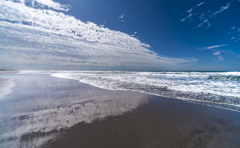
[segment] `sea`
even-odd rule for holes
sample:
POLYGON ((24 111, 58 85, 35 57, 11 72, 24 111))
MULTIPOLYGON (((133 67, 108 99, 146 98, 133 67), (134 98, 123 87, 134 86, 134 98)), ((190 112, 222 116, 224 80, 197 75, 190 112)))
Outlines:
POLYGON ((166 97, 171 98, 180 99, 195 103, 236 111, 240 111, 240 71, 213 72, 196 72, 192 71, 190 72, 148 71, 20 71, 19 74, 49 74, 54 77, 70 79, 78 80, 80 82, 88 84, 97 87, 110 90, 115 90, 136 91, 144 93, 166 97))

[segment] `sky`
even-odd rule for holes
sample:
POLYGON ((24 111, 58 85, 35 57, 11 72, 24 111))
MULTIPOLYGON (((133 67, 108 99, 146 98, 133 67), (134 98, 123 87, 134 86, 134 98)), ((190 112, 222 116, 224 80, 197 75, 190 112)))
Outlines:
POLYGON ((182 71, 239 71, 240 69, 240 0, 218 0, 217 2, 213 0, 193 0, 191 1, 181 0, 85 0, 0 0, 0 68, 12 67, 16 69, 25 70, 152 70, 157 71, 161 70, 182 71))

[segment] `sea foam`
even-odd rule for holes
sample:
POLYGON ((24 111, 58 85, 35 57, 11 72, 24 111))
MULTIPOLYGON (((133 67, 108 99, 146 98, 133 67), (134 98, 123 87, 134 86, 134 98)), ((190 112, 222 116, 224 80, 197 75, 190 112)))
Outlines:
POLYGON ((52 76, 62 78, 73 79, 97 87, 105 89, 114 90, 127 90, 138 91, 150 94, 158 95, 166 97, 182 99, 197 103, 223 108, 236 110, 240 111, 240 72, 146 72, 124 71, 42 71, 39 73, 45 74, 49 74, 52 76))

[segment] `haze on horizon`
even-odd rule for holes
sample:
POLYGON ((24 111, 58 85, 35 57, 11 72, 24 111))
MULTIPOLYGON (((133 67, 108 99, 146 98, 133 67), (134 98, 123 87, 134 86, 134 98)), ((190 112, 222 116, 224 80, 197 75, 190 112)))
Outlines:
POLYGON ((100 1, 90 0, 71 0, 73 1, 61 0, 2 0, 0 3, 0 69, 13 66, 18 69, 33 70, 169 70, 226 71, 230 70, 235 71, 240 70, 240 22, 238 14, 240 14, 240 0, 221 0, 217 2, 212 0, 207 1, 199 0, 190 1, 178 0, 126 0, 118 1, 104 0, 100 1))

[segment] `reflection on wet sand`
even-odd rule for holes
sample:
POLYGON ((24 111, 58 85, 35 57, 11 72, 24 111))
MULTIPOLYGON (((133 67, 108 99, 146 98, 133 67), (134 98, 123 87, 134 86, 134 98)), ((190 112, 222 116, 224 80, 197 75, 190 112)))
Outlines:
POLYGON ((0 100, 4 98, 4 96, 10 94, 12 91, 11 90, 15 85, 13 81, 13 79, 11 79, 0 77, 0 100))
POLYGON ((0 103, 0 141, 1 147, 38 147, 50 140, 54 140, 63 134, 63 129, 67 129, 81 122, 90 123, 97 119, 104 119, 105 117, 118 115, 132 110, 140 105, 148 102, 146 95, 141 93, 116 91, 110 91, 97 88, 71 80, 54 78, 49 76, 39 75, 32 76, 20 75, 12 77, 16 79, 16 87, 13 89, 13 93, 6 96, 0 103))

